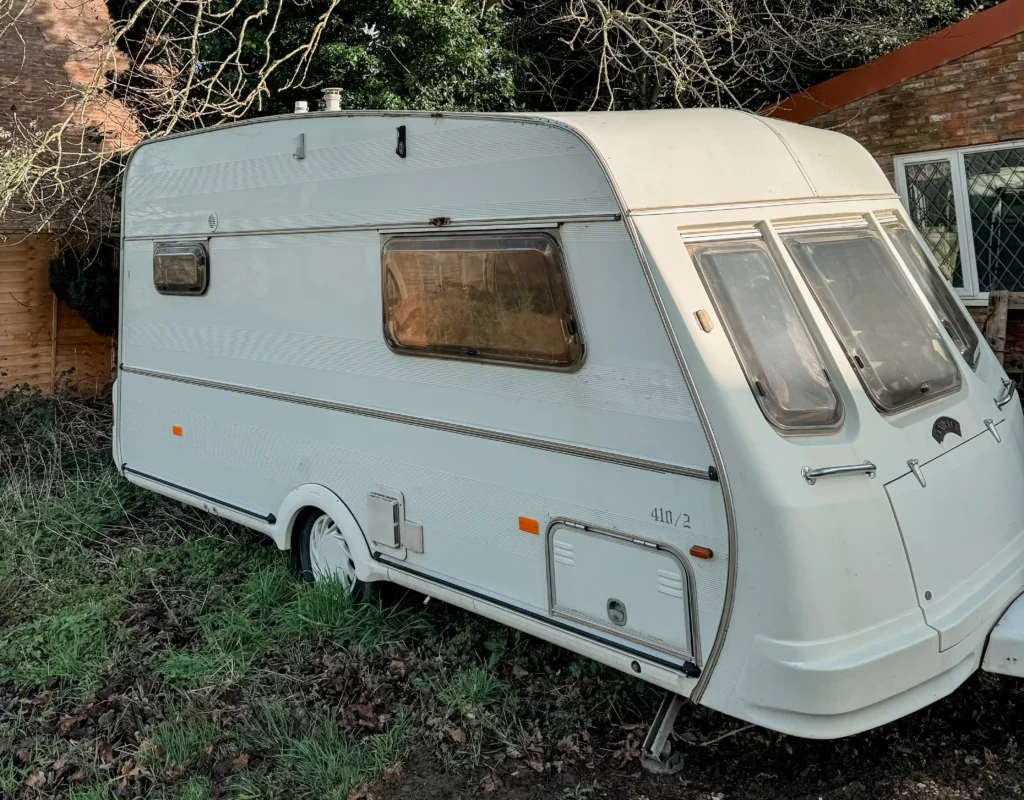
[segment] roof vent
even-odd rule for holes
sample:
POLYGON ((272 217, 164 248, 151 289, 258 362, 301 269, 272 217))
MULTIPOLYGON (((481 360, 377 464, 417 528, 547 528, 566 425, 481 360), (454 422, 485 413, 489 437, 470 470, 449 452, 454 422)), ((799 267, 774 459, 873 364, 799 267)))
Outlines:
POLYGON ((340 111, 341 107, 341 88, 325 88, 323 91, 323 98, 324 110, 329 111, 340 111))
POLYGON ((309 109, 307 101, 303 100, 295 101, 294 108, 294 113, 307 113, 309 109))

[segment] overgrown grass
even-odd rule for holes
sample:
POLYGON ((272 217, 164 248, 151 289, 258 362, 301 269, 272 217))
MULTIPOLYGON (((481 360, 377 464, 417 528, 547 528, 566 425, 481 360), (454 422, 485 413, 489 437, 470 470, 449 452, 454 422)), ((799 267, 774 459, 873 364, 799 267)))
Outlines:
POLYGON ((137 489, 117 475, 110 462, 109 409, 104 403, 48 399, 27 391, 0 396, 0 595, 17 601, 0 603, 0 798, 50 796, 90 800, 120 796, 164 798, 340 798, 391 773, 414 750, 451 771, 477 766, 491 753, 522 758, 544 738, 535 721, 545 705, 566 728, 581 729, 588 709, 610 702, 622 680, 583 666, 563 652, 435 603, 427 609, 409 600, 356 606, 337 582, 307 585, 292 576, 287 558, 262 536, 137 489), (607 684, 583 706, 579 688, 571 685, 564 700, 536 681, 573 672, 574 678, 607 684))

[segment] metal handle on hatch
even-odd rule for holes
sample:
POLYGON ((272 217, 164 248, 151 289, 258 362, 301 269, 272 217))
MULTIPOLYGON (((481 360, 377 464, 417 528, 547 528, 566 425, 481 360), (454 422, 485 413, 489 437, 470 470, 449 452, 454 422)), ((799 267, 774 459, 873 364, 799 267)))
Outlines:
POLYGON ((998 408, 1002 408, 1009 403, 1016 393, 1016 388, 1015 383, 1011 380, 1003 378, 1002 380, 1003 386, 1003 392, 998 398, 993 399, 998 408))
POLYGON ((828 477, 838 475, 860 473, 868 475, 871 478, 875 478, 877 471, 876 465, 869 461, 866 461, 861 464, 826 467, 813 469, 806 466, 802 468, 801 473, 808 484, 814 485, 818 478, 828 477))

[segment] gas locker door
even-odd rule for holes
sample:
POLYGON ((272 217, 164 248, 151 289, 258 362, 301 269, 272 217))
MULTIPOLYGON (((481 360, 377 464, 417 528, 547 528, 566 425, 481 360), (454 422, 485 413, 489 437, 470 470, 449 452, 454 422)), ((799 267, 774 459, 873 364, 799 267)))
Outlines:
POLYGON ((647 541, 618 534, 558 523, 550 532, 548 556, 552 613, 673 654, 689 658, 694 657, 691 592, 693 585, 686 563, 671 550, 647 541))
POLYGON ((938 631, 942 651, 954 646, 1018 593, 1024 579, 1024 456, 1007 420, 934 458, 916 465, 916 469, 885 485, 906 548, 920 605, 928 624, 938 631))

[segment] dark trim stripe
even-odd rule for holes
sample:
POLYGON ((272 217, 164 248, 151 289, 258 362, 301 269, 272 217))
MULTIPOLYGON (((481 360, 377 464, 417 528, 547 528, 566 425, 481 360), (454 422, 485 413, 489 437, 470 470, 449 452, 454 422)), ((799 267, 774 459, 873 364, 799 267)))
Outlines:
POLYGON ((638 650, 588 631, 577 628, 553 618, 530 611, 451 582, 424 573, 405 564, 388 559, 379 552, 371 555, 378 563, 456 592, 500 607, 538 622, 570 633, 630 655, 678 672, 689 678, 698 678, 701 673, 700 668, 691 661, 675 662, 638 650))
POLYGON ((283 393, 121 365, 121 372, 287 402, 437 430, 502 442, 650 471, 712 481, 712 468, 702 468, 642 458, 603 450, 442 421, 419 417, 367 407, 283 393))
POLYGON ((245 508, 223 500, 188 488, 164 479, 130 468, 126 465, 122 465, 122 471, 168 487, 246 515, 270 524, 275 524, 277 520, 274 514, 265 514, 245 508))

